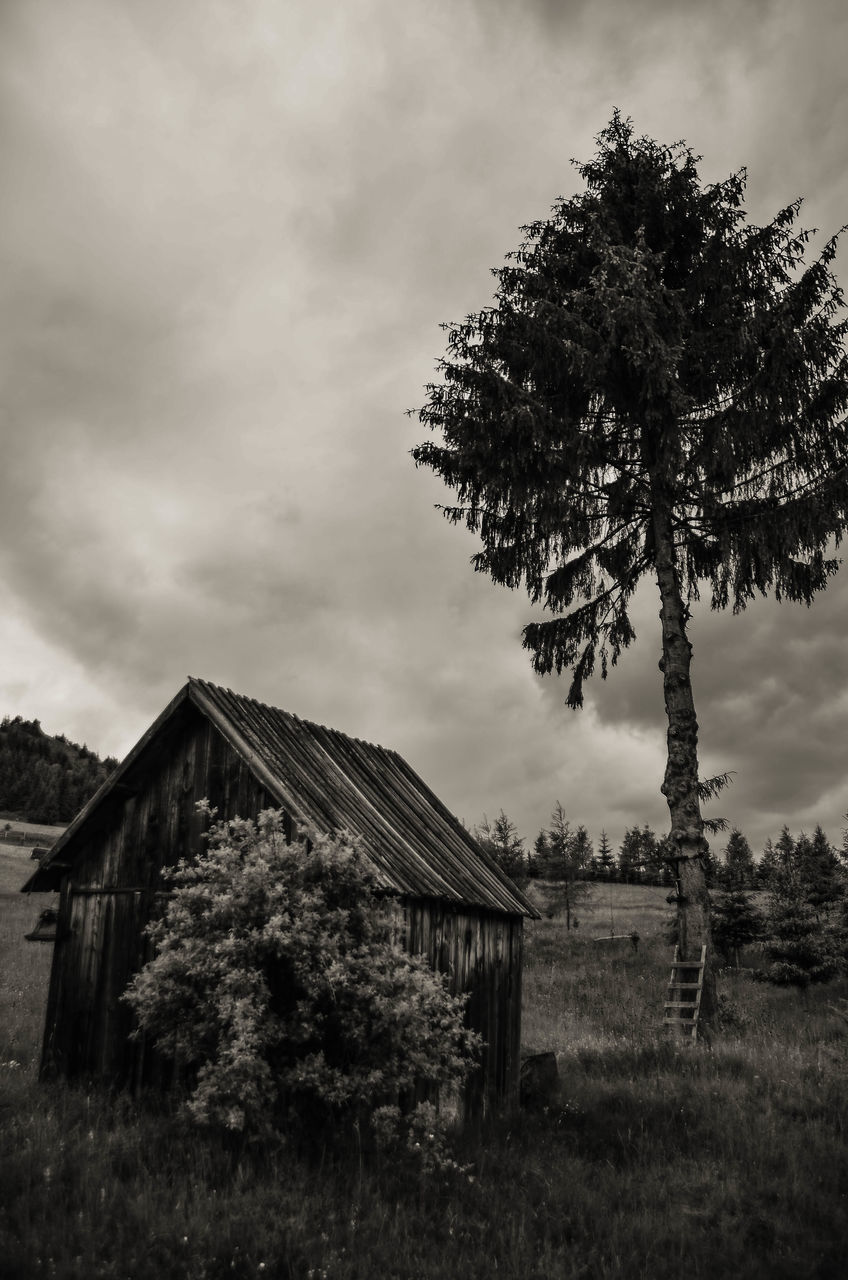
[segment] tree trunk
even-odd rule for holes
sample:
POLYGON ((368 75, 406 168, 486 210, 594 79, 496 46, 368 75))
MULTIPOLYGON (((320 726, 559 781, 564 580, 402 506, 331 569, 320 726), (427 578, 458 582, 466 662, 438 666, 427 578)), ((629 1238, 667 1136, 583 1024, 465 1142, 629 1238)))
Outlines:
POLYGON ((670 507, 655 498, 653 521, 657 578, 661 601, 662 657, 659 666, 663 673, 665 705, 668 723, 667 737, 668 755, 662 791, 666 798, 671 818, 671 839, 677 851, 673 864, 678 895, 677 910, 680 958, 699 960, 702 945, 708 948, 699 1020, 707 1024, 715 1010, 715 986, 704 856, 707 851, 698 791, 697 724, 690 676, 691 647, 685 630, 689 612, 682 597, 674 554, 673 531, 670 507))

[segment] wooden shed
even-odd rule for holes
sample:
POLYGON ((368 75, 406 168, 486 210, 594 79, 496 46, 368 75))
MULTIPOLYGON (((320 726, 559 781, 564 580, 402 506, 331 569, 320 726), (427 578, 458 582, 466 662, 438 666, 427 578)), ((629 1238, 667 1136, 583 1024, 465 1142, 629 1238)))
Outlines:
POLYGON ((205 825, 196 803, 206 798, 222 818, 253 817, 268 807, 284 809, 289 839, 303 823, 325 833, 346 829, 360 836, 383 888, 399 900, 407 950, 424 954, 435 969, 449 974, 452 990, 469 993, 468 1022, 486 1040, 482 1065, 466 1100, 475 1111, 513 1103, 518 1096, 523 918, 537 916, 536 910, 399 755, 200 680, 191 678, 67 829, 25 885, 23 891, 59 891, 60 897, 42 1055, 42 1073, 103 1079, 136 1087, 162 1072, 148 1046, 130 1039, 131 1013, 120 998, 130 978, 150 954, 143 931, 152 911, 162 868, 199 853, 205 825))

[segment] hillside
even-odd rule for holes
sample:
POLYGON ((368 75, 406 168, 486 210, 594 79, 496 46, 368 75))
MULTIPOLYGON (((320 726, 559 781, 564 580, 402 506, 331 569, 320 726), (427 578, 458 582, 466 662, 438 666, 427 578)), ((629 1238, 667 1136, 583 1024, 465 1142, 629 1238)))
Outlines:
POLYGON ((100 759, 96 753, 67 739, 62 735, 47 735, 37 720, 29 721, 17 716, 12 719, 7 716, 0 723, 0 819, 51 825, 67 825, 118 763, 112 758, 100 759))

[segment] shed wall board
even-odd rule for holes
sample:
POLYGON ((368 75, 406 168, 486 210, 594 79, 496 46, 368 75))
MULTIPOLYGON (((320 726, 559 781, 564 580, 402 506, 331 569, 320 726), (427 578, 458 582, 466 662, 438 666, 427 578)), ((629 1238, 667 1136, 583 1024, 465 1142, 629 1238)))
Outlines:
MULTIPOLYGON (((273 797, 217 726, 188 701, 141 750, 116 786, 87 820, 62 888, 45 1030, 42 1071, 139 1084, 166 1078, 169 1070, 144 1042, 131 1041, 132 1014, 120 998, 129 980, 151 954, 143 929, 153 910, 163 868, 201 852, 206 819, 196 811, 197 802, 206 798, 222 817, 255 817, 263 808, 276 807, 273 797)), ((478 1112, 517 1098, 520 1044, 522 917, 482 907, 462 906, 435 899, 405 896, 401 903, 406 949, 424 955, 433 968, 449 975, 451 991, 468 994, 468 1021, 486 1040, 479 1072, 468 1088, 464 1110, 478 1112)), ((288 815, 288 836, 297 823, 288 815)))
POLYGON ((406 948, 414 954, 423 954, 434 969, 448 975, 451 993, 468 995, 467 1022, 484 1037, 481 1068, 472 1082, 471 1095, 466 1100, 467 1109, 488 1111, 497 1102, 517 1102, 520 1056, 521 982, 523 918, 496 914, 474 909, 458 911, 442 903, 428 900, 412 900, 404 903, 407 922, 406 948))
POLYGON ((97 823, 61 894, 42 1055, 42 1072, 123 1079, 133 1067, 133 1049, 126 1044, 132 1023, 130 1011, 119 999, 129 980, 144 961, 145 941, 140 933, 149 918, 163 868, 200 852, 205 821, 196 811, 197 801, 206 797, 222 814, 247 815, 269 806, 268 795, 208 721, 197 715, 186 718, 184 732, 174 739, 166 756, 152 749, 137 762, 131 791, 128 786, 112 804, 109 822, 97 823))

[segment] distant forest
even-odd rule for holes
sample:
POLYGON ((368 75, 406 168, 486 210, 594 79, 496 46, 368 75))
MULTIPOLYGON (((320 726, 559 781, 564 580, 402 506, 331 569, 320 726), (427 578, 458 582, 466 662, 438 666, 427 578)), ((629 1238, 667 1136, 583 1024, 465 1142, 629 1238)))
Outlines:
POLYGON ((119 762, 113 758, 100 759, 96 753, 67 739, 62 735, 48 735, 42 729, 39 720, 27 721, 16 715, 13 719, 6 716, 0 723, 0 816, 19 821, 49 825, 68 824, 119 762))

